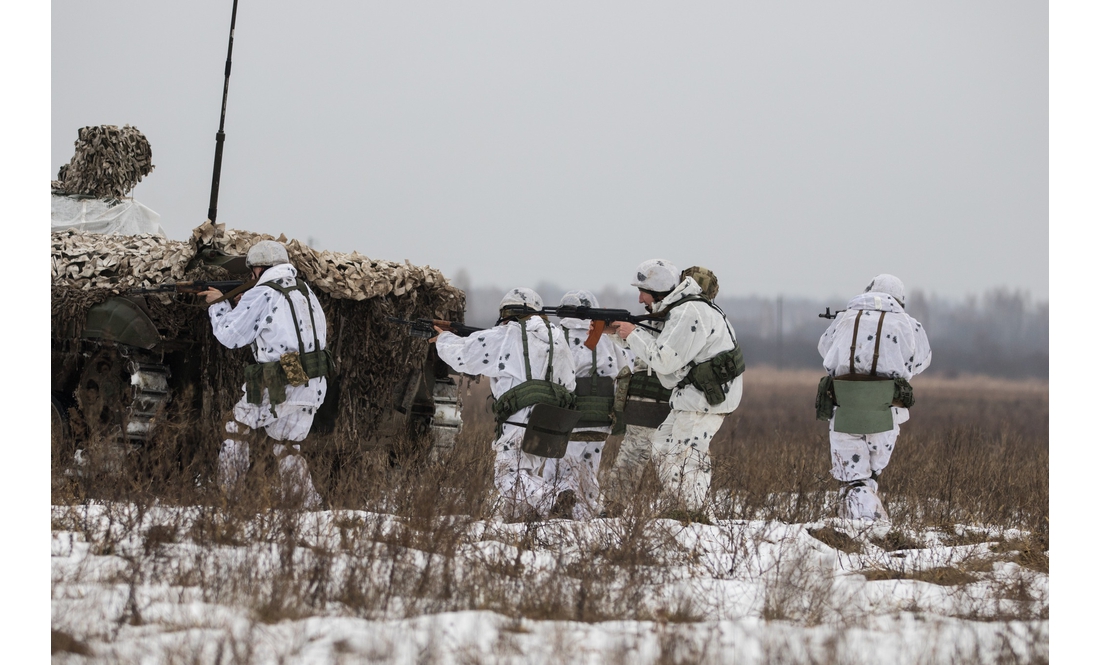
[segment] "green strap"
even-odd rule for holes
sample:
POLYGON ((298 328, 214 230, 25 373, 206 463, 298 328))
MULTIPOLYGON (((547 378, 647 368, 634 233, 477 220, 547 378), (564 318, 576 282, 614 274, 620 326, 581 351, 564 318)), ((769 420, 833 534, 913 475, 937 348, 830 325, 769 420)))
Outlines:
POLYGON ((553 350, 554 348, 553 331, 546 316, 544 315, 540 315, 547 328, 549 343, 548 365, 544 380, 552 382, 553 378, 553 350))
MULTIPOLYGON (((529 356, 529 349, 527 336, 526 317, 519 319, 522 341, 526 381, 532 380, 532 374, 529 356)), ((549 342, 549 347, 548 364, 544 380, 548 381, 552 381, 553 377, 553 354, 554 342, 552 333, 552 329, 546 316, 540 315, 547 327, 549 342)))
POLYGON ((591 386, 590 395, 596 395, 596 382, 598 377, 597 356, 597 352, 595 348, 592 351, 592 365, 591 386))
POLYGON ((851 345, 850 349, 849 374, 855 374, 855 353, 858 336, 860 317, 864 314, 864 310, 859 310, 855 318, 851 345))
POLYGON ((532 380, 532 375, 529 357, 529 349, 527 336, 525 319, 520 319, 521 332, 524 364, 525 368, 525 376, 527 381, 532 380))
POLYGON ((303 340, 297 322, 296 312, 292 300, 289 296, 291 291, 297 291, 302 294, 306 301, 315 343, 314 351, 320 351, 320 345, 312 305, 306 285, 301 280, 295 280, 295 284, 290 287, 284 287, 271 282, 263 283, 262 286, 267 286, 281 293, 285 298, 290 308, 294 324, 294 328, 298 342, 299 353, 306 353, 303 340))
MULTIPOLYGON (((592 365, 591 386, 589 394, 593 396, 596 395, 597 385, 597 351, 594 347, 592 350, 592 365)), ((571 350, 571 343, 569 329, 563 326, 563 331, 567 348, 571 350)))

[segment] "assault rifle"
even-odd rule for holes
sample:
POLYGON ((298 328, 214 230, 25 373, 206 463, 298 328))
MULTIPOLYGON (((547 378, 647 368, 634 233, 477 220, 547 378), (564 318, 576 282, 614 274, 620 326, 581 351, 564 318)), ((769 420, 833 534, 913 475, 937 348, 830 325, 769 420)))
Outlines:
POLYGON ((171 293, 196 294, 214 288, 226 293, 245 284, 245 281, 237 280, 235 281, 192 281, 168 282, 149 287, 136 287, 129 290, 130 294, 171 293))
POLYGON ((818 314, 819 318, 831 319, 835 319, 839 313, 846 311, 845 309, 839 310, 835 312, 831 312, 829 307, 826 307, 824 313, 818 314))
POLYGON ((434 338, 438 333, 434 327, 438 327, 461 337, 467 337, 484 329, 464 325, 453 321, 428 319, 407 320, 395 317, 386 317, 389 322, 409 327, 409 335, 426 339, 434 338))
POLYGON ((212 304, 232 298, 255 285, 255 279, 246 281, 237 280, 223 281, 191 281, 169 282, 150 287, 136 287, 129 290, 129 294, 171 293, 197 294, 212 288, 220 291, 224 294, 212 304))
POLYGON ((636 315, 624 309, 608 309, 568 305, 564 306, 543 308, 542 313, 562 318, 575 318, 593 321, 587 338, 584 344, 587 348, 594 350, 607 325, 617 321, 628 322, 658 334, 658 329, 645 324, 649 322, 666 320, 667 314, 654 314, 636 315))

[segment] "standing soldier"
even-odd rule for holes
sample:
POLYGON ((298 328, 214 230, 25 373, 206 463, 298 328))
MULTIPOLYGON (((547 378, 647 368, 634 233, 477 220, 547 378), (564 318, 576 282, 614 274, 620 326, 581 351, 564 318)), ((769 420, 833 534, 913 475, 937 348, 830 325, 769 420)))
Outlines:
POLYGON ((219 484, 230 492, 249 468, 249 443, 265 444, 271 439, 283 486, 283 498, 307 509, 318 509, 323 503, 312 482, 306 461, 301 455, 300 443, 308 436, 315 414, 325 399, 330 361, 326 347, 326 318, 317 298, 305 283, 297 278, 297 270, 290 262, 285 247, 277 241, 267 240, 255 243, 248 251, 245 262, 258 282, 240 296, 235 307, 223 299, 220 290, 210 289, 201 293, 210 304, 209 311, 215 337, 225 346, 236 349, 250 344, 256 361, 245 369, 244 395, 234 407, 225 424, 226 436, 219 455, 219 484))
MULTIPOLYGON (((606 479, 610 491, 606 492, 609 499, 604 507, 609 517, 621 515, 629 496, 633 494, 650 458, 651 443, 656 428, 668 416, 670 409, 668 403, 672 391, 664 387, 640 358, 628 351, 633 363, 631 374, 624 373, 617 388, 622 410, 616 416, 623 421, 619 426, 619 432, 623 434, 618 453, 606 479)), ((702 296, 712 303, 718 292, 718 280, 712 271, 700 266, 693 266, 680 273, 677 284, 690 276, 700 287, 702 296)), ((653 321, 646 324, 659 331, 663 328, 664 321, 653 321)), ((651 305, 646 305, 647 310, 652 314, 651 305)))
POLYGON ((830 422, 831 473, 841 484, 838 513, 841 518, 868 521, 889 520, 878 494, 878 481, 893 452, 901 424, 909 419, 908 408, 913 402, 909 379, 927 368, 931 360, 930 346, 923 326, 904 312, 905 296, 902 281, 893 275, 883 274, 875 277, 862 294, 852 299, 820 338, 818 348, 828 374, 819 385, 818 417, 830 422))
POLYGON ((490 376, 490 387, 496 402, 494 409, 497 425, 497 436, 492 445, 495 454, 494 475, 495 485, 504 501, 503 510, 505 519, 534 519, 548 516, 557 496, 554 486, 542 477, 547 458, 523 452, 521 445, 533 406, 542 403, 563 407, 571 405, 576 382, 573 361, 561 329, 551 326, 543 313, 543 300, 531 289, 521 287, 510 290, 501 301, 497 326, 463 338, 437 327, 438 334, 434 339, 439 357, 458 373, 490 376))
MULTIPOLYGON (((571 351, 576 371, 576 408, 585 414, 571 434, 565 456, 559 460, 550 460, 544 469, 543 477, 561 488, 559 496, 565 495, 560 503, 561 511, 572 510, 565 516, 580 520, 592 519, 599 511, 600 491, 598 479, 599 467, 606 440, 611 432, 611 419, 616 378, 624 368, 628 373, 633 361, 629 351, 606 336, 601 335, 595 349, 590 349, 583 344, 588 335, 591 321, 569 317, 561 319, 560 323, 567 345, 571 351), (567 500, 571 495, 575 501, 567 500)), ((559 305, 566 306, 600 308, 594 294, 583 289, 566 292, 559 305)))
POLYGON ((616 322, 615 327, 618 334, 664 388, 672 391, 669 398, 670 412, 649 441, 649 453, 655 465, 663 490, 672 494, 679 506, 696 518, 703 509, 711 479, 710 442, 728 413, 736 409, 741 399, 744 361, 733 330, 722 311, 702 295, 702 290, 691 276, 680 279, 681 273, 668 261, 653 259, 640 264, 633 285, 639 289, 639 300, 652 312, 665 314, 665 322, 660 333, 655 335, 627 322, 616 322))

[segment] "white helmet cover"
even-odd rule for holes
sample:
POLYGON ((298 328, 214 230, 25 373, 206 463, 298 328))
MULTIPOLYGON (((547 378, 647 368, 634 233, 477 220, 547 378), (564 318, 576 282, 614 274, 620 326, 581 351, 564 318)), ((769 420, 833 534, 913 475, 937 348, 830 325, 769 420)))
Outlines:
POLYGON ((905 306, 905 293, 904 286, 901 280, 895 276, 888 274, 880 274, 873 278, 872 282, 865 288, 864 292, 873 292, 884 293, 893 297, 900 305, 905 306))
POLYGON ((590 292, 586 290, 579 289, 569 291, 563 295, 559 306, 566 306, 599 308, 598 302, 595 296, 590 292))
POLYGON ((681 271, 670 262, 660 259, 651 259, 640 264, 637 269, 636 280, 631 282, 632 286, 648 291, 660 293, 673 290, 680 282, 681 271))
POLYGON ((543 301, 539 294, 533 290, 525 287, 518 287, 508 291, 504 296, 499 307, 502 309, 507 306, 524 306, 536 310, 543 310, 543 301))
POLYGON ((247 254, 245 263, 247 267, 268 267, 289 262, 288 254, 283 244, 273 240, 264 240, 256 243, 250 248, 247 254))

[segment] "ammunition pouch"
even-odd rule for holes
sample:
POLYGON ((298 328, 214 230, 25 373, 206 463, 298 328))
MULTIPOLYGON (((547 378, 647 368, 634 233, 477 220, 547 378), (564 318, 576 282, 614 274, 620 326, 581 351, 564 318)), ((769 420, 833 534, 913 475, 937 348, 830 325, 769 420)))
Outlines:
POLYGON ((915 398, 912 386, 908 381, 899 377, 894 379, 894 393, 893 406, 898 407, 909 408, 915 404, 915 398))
POLYGON ((615 393, 612 416, 612 435, 624 434, 627 425, 632 425, 655 428, 666 418, 671 409, 668 403, 673 390, 664 388, 657 377, 646 372, 629 373, 625 368, 620 374, 615 393))
POLYGON ((691 385, 703 392, 708 403, 712 406, 722 403, 726 398, 727 390, 726 385, 745 371, 745 365, 741 349, 739 345, 733 349, 721 352, 712 358, 696 365, 692 366, 687 375, 677 384, 677 388, 682 388, 691 385))
POLYGON ((833 389, 833 377, 829 375, 825 375, 819 382, 815 401, 816 415, 817 420, 827 421, 832 418, 836 399, 833 389))
POLYGON ((540 404, 545 404, 563 409, 574 410, 576 396, 560 384, 545 380, 532 379, 515 386, 500 396, 493 405, 493 411, 496 424, 496 434, 498 438, 502 433, 504 423, 513 415, 522 409, 540 404))
POLYGON ((637 372, 630 375, 630 379, 626 383, 626 397, 652 399, 661 402, 669 402, 673 389, 664 388, 656 375, 645 372, 637 372))
POLYGON ((521 451, 532 455, 549 458, 562 458, 565 454, 574 429, 581 418, 581 413, 573 409, 551 405, 546 403, 540 403, 533 406, 528 420, 524 425, 525 433, 521 443, 521 451))
POLYGON ((622 431, 617 433, 625 432, 625 425, 638 426, 653 429, 657 428, 667 418, 671 411, 670 403, 635 399, 628 399, 621 414, 622 431))
POLYGON ((326 349, 302 354, 284 354, 278 361, 250 364, 245 367, 245 386, 247 403, 258 405, 262 403, 264 388, 268 391, 270 404, 277 405, 286 401, 286 386, 304 385, 308 380, 328 375, 333 365, 330 352, 326 349), (307 379, 300 383, 292 383, 284 362, 298 367, 292 367, 291 372, 295 374, 295 381, 302 379, 297 373, 298 368, 307 379))
POLYGON ((309 379, 300 361, 299 352, 288 352, 281 355, 279 362, 282 367, 287 378, 287 384, 293 386, 299 386, 307 384, 309 379))
POLYGON ((589 428, 594 427, 604 427, 612 425, 612 412, 614 407, 615 389, 614 379, 610 377, 578 378, 578 387, 575 397, 575 407, 582 415, 577 427, 589 428), (589 394, 579 394, 583 392, 589 394))

